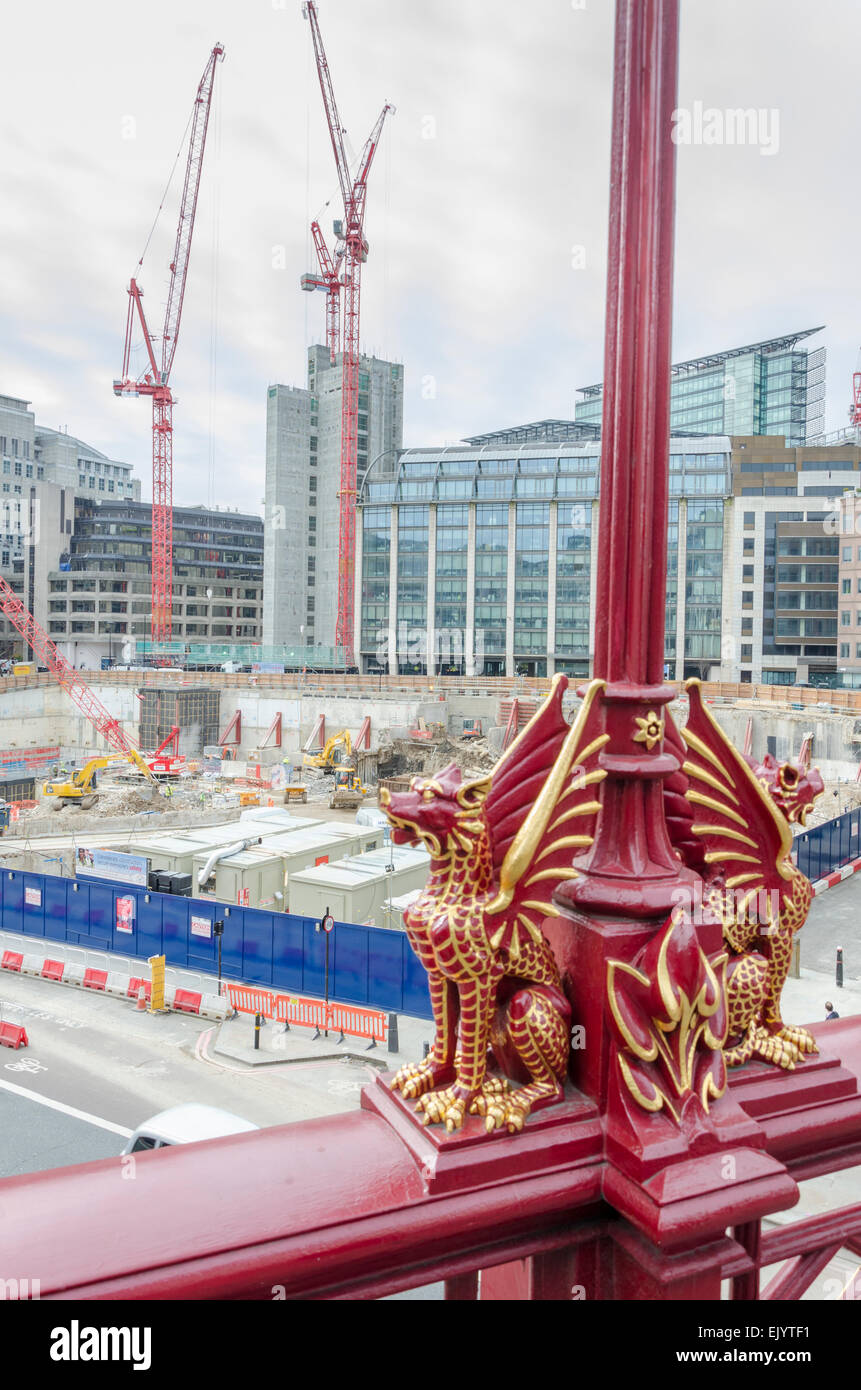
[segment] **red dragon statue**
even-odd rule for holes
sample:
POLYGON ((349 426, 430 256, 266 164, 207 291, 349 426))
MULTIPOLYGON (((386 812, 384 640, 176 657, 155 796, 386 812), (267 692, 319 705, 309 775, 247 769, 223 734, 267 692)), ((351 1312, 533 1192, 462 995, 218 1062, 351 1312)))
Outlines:
POLYGON ((570 1045, 571 1009, 563 993, 556 961, 539 927, 543 918, 559 914, 551 899, 556 886, 577 873, 570 865, 575 852, 591 844, 597 805, 592 788, 607 775, 597 767, 597 754, 605 742, 596 698, 604 683, 591 683, 573 725, 561 713, 567 678, 557 675, 547 701, 498 762, 490 776, 465 783, 454 764, 431 778, 416 779, 404 794, 380 793, 398 844, 422 842, 431 854, 431 874, 424 891, 403 915, 409 940, 428 973, 435 1026, 434 1044, 426 1060, 401 1067, 391 1085, 416 1102, 425 1123, 444 1123, 449 1131, 462 1127, 466 1114, 484 1115, 487 1130, 521 1131, 530 1112, 562 1098, 570 1045), (492 1047, 502 1075, 487 1075, 488 1047, 492 1047))
POLYGON ((687 862, 704 876, 703 900, 720 919, 729 956, 727 971, 728 1034, 724 1053, 727 1064, 736 1067, 756 1055, 790 1070, 807 1053, 817 1052, 815 1041, 805 1029, 784 1025, 780 1009, 781 992, 789 970, 794 935, 804 923, 813 894, 809 881, 792 862, 790 822, 804 823, 808 809, 824 788, 820 774, 803 758, 798 768, 769 756, 758 765, 737 750, 704 705, 699 681, 688 681, 689 719, 681 734, 688 751, 682 770, 687 788, 675 787, 690 810, 686 824, 680 799, 673 802, 673 816, 667 816, 674 842, 687 862))

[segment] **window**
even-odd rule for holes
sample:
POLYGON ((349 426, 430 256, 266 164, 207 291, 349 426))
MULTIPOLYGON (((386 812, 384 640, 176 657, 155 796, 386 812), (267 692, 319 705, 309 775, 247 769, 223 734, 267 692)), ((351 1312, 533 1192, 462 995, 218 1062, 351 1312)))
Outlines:
POLYGON ((849 658, 850 650, 850 645, 847 643, 841 643, 840 646, 840 655, 841 659, 849 658))
POLYGON ((840 616, 841 626, 848 627, 851 625, 851 614, 849 610, 842 610, 840 616))
POLYGON ((752 662, 752 644, 741 644, 741 662, 752 662))
MULTIPOLYGON (((842 581, 842 593, 845 595, 851 594, 851 578, 844 578, 842 581)), ((861 592, 861 579, 859 579, 859 592, 861 592)))
POLYGON ((850 546, 848 547, 844 547, 842 551, 842 558, 844 562, 852 562, 852 547, 850 546))
POLYGON ((743 582, 748 583, 752 583, 754 579, 754 569, 753 565, 745 565, 743 568, 743 582))
POLYGON ((753 619, 749 617, 742 617, 742 635, 747 636, 753 636, 753 619))
POLYGON ((753 512, 746 511, 743 518, 744 526, 746 529, 755 527, 756 514, 753 512))
POLYGON ((755 542, 754 538, 745 537, 743 541, 743 552, 745 556, 752 555, 755 553, 755 542))

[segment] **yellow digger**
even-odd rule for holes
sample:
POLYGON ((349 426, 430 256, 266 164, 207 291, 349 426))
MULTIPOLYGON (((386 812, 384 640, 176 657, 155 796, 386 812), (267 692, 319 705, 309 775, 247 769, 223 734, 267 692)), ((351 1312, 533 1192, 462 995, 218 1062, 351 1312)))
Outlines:
POLYGON ((150 784, 150 793, 154 800, 160 793, 157 782, 147 763, 136 749, 132 749, 128 754, 107 754, 93 757, 80 769, 74 771, 68 780, 44 783, 42 788, 43 796, 55 798, 55 809, 67 805, 75 805, 83 809, 91 809, 97 802, 97 772, 115 761, 122 758, 137 766, 150 784))
POLYGON ((370 789, 362 784, 356 772, 349 765, 335 769, 335 781, 329 804, 330 809, 345 809, 359 806, 370 789))
POLYGON ((303 767, 322 769, 326 771, 333 771, 338 767, 347 763, 353 754, 351 734, 345 729, 329 738, 321 752, 315 753, 305 753, 303 759, 303 767))

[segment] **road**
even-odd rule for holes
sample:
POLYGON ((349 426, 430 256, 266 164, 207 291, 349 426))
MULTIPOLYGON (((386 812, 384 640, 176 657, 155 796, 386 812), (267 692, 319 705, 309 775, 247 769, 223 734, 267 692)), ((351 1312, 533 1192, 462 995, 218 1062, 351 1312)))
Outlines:
POLYGON ((821 971, 834 979, 837 946, 842 946, 844 953, 844 974, 846 979, 861 980, 861 874, 856 874, 822 893, 814 899, 801 936, 801 962, 804 967, 821 971))
POLYGON ((210 1055, 215 1026, 205 1020, 179 1015, 152 1016, 119 999, 67 989, 49 982, 5 973, 0 978, 0 1008, 4 1021, 24 1022, 30 1040, 26 1050, 0 1052, 0 1115, 3 1119, 0 1143, 0 1177, 117 1154, 125 1142, 123 1135, 155 1112, 185 1101, 202 1101, 235 1112, 263 1127, 353 1110, 358 1104, 361 1087, 374 1075, 371 1065, 348 1061, 321 1061, 250 1068, 210 1055), (43 1100, 83 1113, 88 1119, 45 1105, 43 1100))

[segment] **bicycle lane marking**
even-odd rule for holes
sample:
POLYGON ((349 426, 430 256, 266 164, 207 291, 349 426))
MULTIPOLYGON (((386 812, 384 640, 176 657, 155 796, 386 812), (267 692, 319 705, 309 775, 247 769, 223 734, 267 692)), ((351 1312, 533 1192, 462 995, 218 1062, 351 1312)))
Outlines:
POLYGON ((7 1091, 55 1110, 70 1117, 78 1119, 126 1138, 130 1137, 134 1131, 130 1128, 120 1125, 53 1099, 0 1078, 0 1089, 7 1091))

